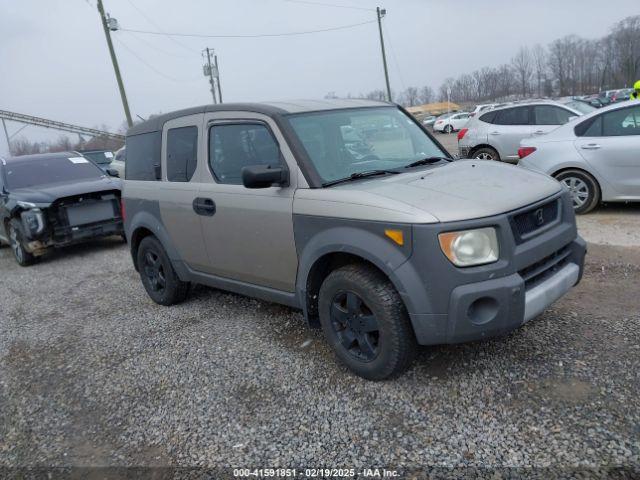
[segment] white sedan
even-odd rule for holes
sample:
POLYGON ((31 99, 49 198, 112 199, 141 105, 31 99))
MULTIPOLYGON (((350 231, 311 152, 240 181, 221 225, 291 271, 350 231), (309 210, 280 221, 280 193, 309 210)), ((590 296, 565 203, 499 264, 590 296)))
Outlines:
POLYGON ((520 158, 518 165, 533 170, 545 173, 554 177, 566 186, 571 193, 575 212, 579 214, 588 212, 597 206, 600 201, 613 202, 640 201, 640 101, 626 101, 603 108, 573 120, 545 135, 522 140, 518 154, 520 158))
POLYGON ((437 118, 433 125, 434 132, 435 131, 447 133, 450 133, 461 130, 466 124, 469 121, 470 115, 468 112, 457 112, 459 113, 444 114, 437 118))

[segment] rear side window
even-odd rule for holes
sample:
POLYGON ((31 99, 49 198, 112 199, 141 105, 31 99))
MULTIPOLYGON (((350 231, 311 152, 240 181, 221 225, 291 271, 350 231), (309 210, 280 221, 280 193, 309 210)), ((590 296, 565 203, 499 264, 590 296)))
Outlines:
POLYGON ((633 107, 610 111, 602 115, 602 128, 603 136, 623 136, 640 135, 640 105, 633 107))
POLYGON ((195 125, 185 127, 175 128, 167 130, 167 180, 173 182, 186 182, 190 181, 195 171, 197 162, 198 129, 195 125))
POLYGON ((156 181, 156 166, 160 166, 161 132, 159 131, 130 136, 126 138, 126 150, 127 160, 125 170, 125 176, 127 180, 156 181))
POLYGON ((211 169, 218 183, 229 184, 242 184, 241 169, 246 166, 263 165, 279 166, 281 164, 279 146, 268 128, 262 124, 243 123, 241 124, 213 125, 209 131, 209 161, 211 169))
POLYGON ((511 108, 498 111, 495 119, 493 123, 499 125, 529 125, 529 107, 519 107, 515 108, 511 108))
POLYGON ((575 117, 576 115, 569 111, 552 105, 538 105, 533 107, 534 111, 536 125, 562 125, 568 122, 570 117, 575 117))
POLYGON ((576 136, 581 137, 597 137, 602 136, 602 115, 599 115, 583 122, 577 125, 574 129, 576 136))
POLYGON ((494 121, 498 112, 495 111, 491 111, 480 116, 479 119, 484 122, 492 124, 494 121))

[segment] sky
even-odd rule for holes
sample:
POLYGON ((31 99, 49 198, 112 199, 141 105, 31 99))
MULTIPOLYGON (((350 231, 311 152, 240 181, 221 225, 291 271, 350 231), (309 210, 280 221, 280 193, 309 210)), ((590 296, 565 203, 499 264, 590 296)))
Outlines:
MULTIPOLYGON (((383 21, 392 88, 396 93, 408 87, 428 85, 436 90, 445 78, 509 61, 521 45, 545 44, 571 33, 594 39, 606 34, 614 23, 627 16, 640 13, 636 0, 379 0, 255 0, 103 0, 107 12, 118 20, 121 30, 112 34, 133 118, 212 102, 209 85, 202 71, 204 47, 214 48, 219 60, 224 102, 322 98, 330 91, 340 96, 356 95, 385 87, 375 9, 379 5, 388 11, 383 21), (298 32, 365 23, 352 28, 305 35, 255 38, 201 38, 133 33, 123 29, 218 35, 247 35, 298 32)), ((125 118, 95 0, 0 0, 0 110, 7 110, 90 127, 104 126, 112 132, 122 127, 125 118)), ((33 140, 55 139, 60 133, 30 126, 19 134, 33 140)), ((0 152, 6 152, 5 138, 0 129, 0 152)), ((21 126, 8 121, 10 135, 21 126)))

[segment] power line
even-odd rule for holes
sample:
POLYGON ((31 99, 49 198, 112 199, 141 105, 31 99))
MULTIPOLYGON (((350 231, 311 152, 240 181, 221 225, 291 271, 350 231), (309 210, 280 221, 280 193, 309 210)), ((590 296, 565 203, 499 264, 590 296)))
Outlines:
POLYGON ((166 35, 184 37, 213 38, 254 38, 273 37, 294 36, 310 34, 327 32, 348 29, 377 22, 375 19, 370 21, 362 22, 360 23, 322 29, 296 32, 291 32, 268 34, 246 34, 224 35, 195 34, 189 33, 170 33, 120 28, 121 31, 131 32, 143 34, 158 35, 166 35))
POLYGON ((182 48, 192 53, 200 53, 195 50, 185 45, 178 41, 168 34, 140 8, 134 4, 132 0, 127 0, 128 3, 149 23, 156 28, 169 39, 182 48))
POLYGON ((308 4, 309 5, 323 6, 339 8, 352 9, 364 11, 372 12, 376 9, 353 6, 342 5, 319 2, 304 0, 283 0, 292 3, 308 4))
POLYGON ((134 38, 138 41, 146 45, 152 49, 167 56, 175 58, 183 59, 187 59, 191 58, 184 55, 180 55, 169 52, 162 49, 157 46, 149 41, 145 40, 143 36, 136 34, 132 32, 124 32, 134 38))
POLYGON ((186 79, 178 79, 171 76, 167 75, 148 63, 141 57, 137 54, 120 39, 114 36, 113 38, 126 50, 139 61, 151 70, 157 74, 171 81, 178 83, 193 82, 200 79, 200 77, 196 78, 186 79))

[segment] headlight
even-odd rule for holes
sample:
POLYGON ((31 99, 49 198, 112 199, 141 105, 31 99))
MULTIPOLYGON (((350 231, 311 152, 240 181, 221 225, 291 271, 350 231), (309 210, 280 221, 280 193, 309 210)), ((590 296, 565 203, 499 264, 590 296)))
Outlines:
POLYGON ((488 227, 477 229, 443 233, 439 234, 439 242, 443 252, 454 265, 461 267, 480 265, 494 262, 498 260, 499 256, 499 247, 495 228, 488 227))

